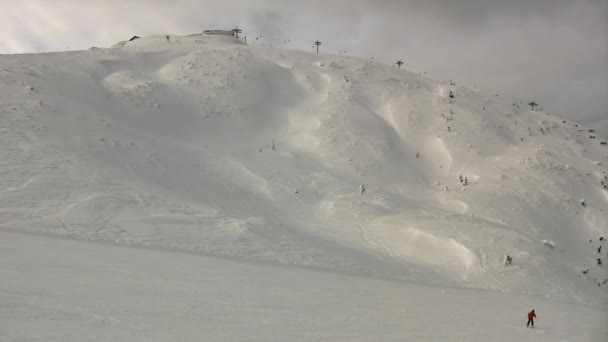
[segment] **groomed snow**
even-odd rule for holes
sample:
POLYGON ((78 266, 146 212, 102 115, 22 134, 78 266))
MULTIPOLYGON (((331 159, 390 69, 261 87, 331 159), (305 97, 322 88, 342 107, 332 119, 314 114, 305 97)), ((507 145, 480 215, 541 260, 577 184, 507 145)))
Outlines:
POLYGON ((421 285, 294 268, 224 260, 172 252, 131 248, 4 232, 0 232, 0 257, 2 261, 0 291, 0 341, 280 341, 601 341, 606 337, 606 312, 587 306, 525 296, 499 294, 486 291, 421 285), (535 307, 538 316, 534 330, 525 328, 527 310, 535 307))
POLYGON ((81 340, 83 335, 92 340, 192 340, 210 336, 209 340, 285 340, 290 333, 294 340, 376 340, 375 335, 397 340, 527 340, 586 340, 598 336, 608 310, 608 253, 608 222, 606 208, 608 193, 600 183, 608 168, 608 147, 601 136, 578 124, 529 109, 525 100, 511 99, 436 81, 371 60, 247 46, 229 37, 171 36, 168 44, 163 34, 122 43, 108 49, 31 55, 0 55, 0 213, 1 259, 0 306, 6 305, 0 324, 0 337, 16 340, 81 340), (532 305, 539 311, 539 330, 525 330, 521 322, 532 305), (514 258, 511 267, 502 264, 506 253, 514 258), (264 315, 277 324, 257 324, 264 315), (83 278, 92 287, 68 280, 83 278), (144 335, 145 327, 157 332, 144 335))

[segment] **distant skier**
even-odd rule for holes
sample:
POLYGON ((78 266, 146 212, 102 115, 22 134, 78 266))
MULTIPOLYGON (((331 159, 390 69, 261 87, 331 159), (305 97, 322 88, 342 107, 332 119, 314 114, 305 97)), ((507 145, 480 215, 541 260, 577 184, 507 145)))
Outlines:
POLYGON ((506 255, 504 261, 504 265, 507 266, 512 265, 512 257, 508 255, 506 255))
POLYGON ((530 323, 533 328, 534 326, 534 318, 537 317, 533 308, 528 314, 528 318, 527 327, 531 326, 530 325, 530 323))

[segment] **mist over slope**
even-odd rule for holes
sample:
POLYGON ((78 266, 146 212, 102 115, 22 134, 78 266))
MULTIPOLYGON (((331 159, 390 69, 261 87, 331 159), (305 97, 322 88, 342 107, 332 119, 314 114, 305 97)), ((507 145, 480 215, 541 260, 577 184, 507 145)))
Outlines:
POLYGON ((608 160, 607 140, 577 124, 529 109, 525 102, 438 81, 365 59, 246 46, 230 38, 197 36, 145 37, 107 49, 49 54, 0 56, 0 228, 179 250, 207 254, 416 281, 524 293, 606 306, 608 290, 606 266, 597 265, 596 258, 608 262, 608 242, 599 253, 600 237, 608 237, 607 207, 608 191, 601 184, 608 160), (513 266, 503 266, 504 255, 513 256, 513 266))

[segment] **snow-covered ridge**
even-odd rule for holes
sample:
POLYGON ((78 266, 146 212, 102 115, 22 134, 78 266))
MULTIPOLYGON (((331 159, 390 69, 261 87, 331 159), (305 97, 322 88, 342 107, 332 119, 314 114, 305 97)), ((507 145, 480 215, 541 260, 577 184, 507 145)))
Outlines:
POLYGON ((155 247, 405 279, 574 299, 587 303, 605 303, 608 294, 607 273, 595 260, 608 261, 608 242, 599 253, 600 236, 608 237, 607 207, 608 191, 600 184, 608 168, 608 146, 601 144, 605 139, 578 124, 528 109, 527 103, 432 80, 372 61, 348 57, 251 47, 229 37, 194 36, 146 37, 108 49, 48 54, 0 56, 0 226, 4 228, 155 247), (503 266, 504 255, 513 256, 513 266, 503 266))

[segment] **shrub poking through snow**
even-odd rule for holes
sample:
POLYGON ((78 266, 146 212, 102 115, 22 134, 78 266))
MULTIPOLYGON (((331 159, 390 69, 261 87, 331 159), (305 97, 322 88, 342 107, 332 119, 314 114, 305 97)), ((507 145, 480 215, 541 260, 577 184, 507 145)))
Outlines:
POLYGON ((466 177, 463 178, 462 175, 459 175, 459 181, 461 185, 466 186, 467 186, 469 182, 468 183, 468 178, 466 177))

